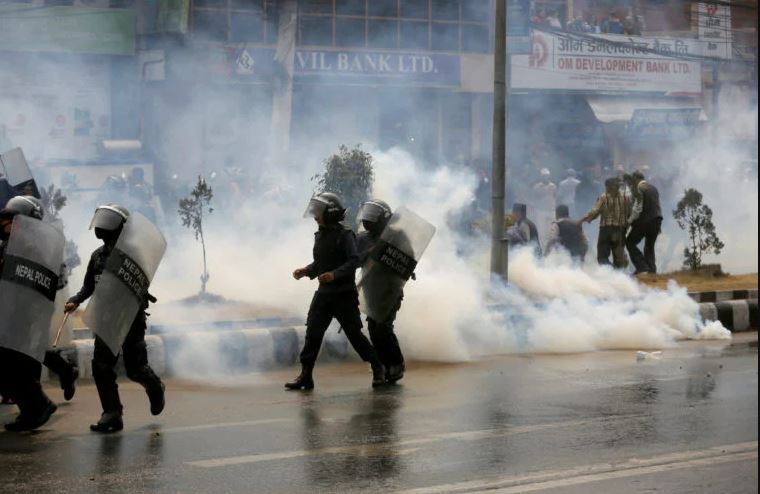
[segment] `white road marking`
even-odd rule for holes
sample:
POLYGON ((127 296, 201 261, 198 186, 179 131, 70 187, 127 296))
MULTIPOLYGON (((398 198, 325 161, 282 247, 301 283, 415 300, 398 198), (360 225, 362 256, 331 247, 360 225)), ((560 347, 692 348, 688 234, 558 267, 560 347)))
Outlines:
POLYGON ((617 463, 602 463, 586 465, 562 470, 547 470, 525 474, 511 475, 491 479, 445 484, 401 491, 395 494, 414 494, 469 493, 484 492, 506 494, 518 494, 555 488, 627 477, 645 475, 679 469, 700 467, 740 461, 754 460, 758 458, 758 441, 748 442, 709 448, 701 450, 685 451, 658 455, 647 458, 633 458, 617 463))
MULTIPOLYGON (((217 423, 206 424, 187 426, 183 426, 167 428, 156 428, 155 432, 165 433, 182 432, 187 432, 222 428, 239 427, 262 425, 277 423, 294 422, 296 419, 276 418, 271 419, 264 419, 248 421, 217 423)), ((134 432, 144 432, 135 430, 134 432)))
POLYGON ((266 453, 189 461, 185 463, 192 466, 207 468, 215 468, 228 466, 319 455, 326 454, 352 454, 357 455, 368 448, 382 448, 397 456, 396 448, 403 448, 407 446, 416 446, 449 440, 472 441, 502 437, 564 427, 588 424, 597 424, 601 421, 633 417, 637 415, 622 415, 608 418, 586 419, 560 422, 520 426, 498 429, 490 429, 441 433, 389 443, 379 443, 368 445, 354 445, 273 453, 266 453))

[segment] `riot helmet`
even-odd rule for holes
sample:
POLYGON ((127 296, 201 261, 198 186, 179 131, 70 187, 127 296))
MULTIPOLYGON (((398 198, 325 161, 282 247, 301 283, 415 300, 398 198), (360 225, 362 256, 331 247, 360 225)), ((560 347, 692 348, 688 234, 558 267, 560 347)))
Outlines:
POLYGON ((92 219, 89 229, 94 229, 95 236, 107 243, 115 243, 115 242, 130 214, 128 210, 122 206, 114 203, 108 203, 97 208, 92 219))
POLYGON ((358 214, 357 220, 361 222, 365 230, 374 233, 378 233, 384 228, 392 214, 390 206, 383 200, 373 199, 362 204, 358 214))
POLYGON ((12 215, 19 214, 37 219, 42 220, 44 216, 44 210, 41 202, 36 197, 25 195, 12 197, 6 204, 4 210, 6 214, 10 213, 12 215))
POLYGON ((313 196, 310 200, 303 217, 312 217, 318 220, 321 218, 324 224, 335 224, 341 221, 345 218, 346 210, 342 203, 340 197, 336 194, 329 192, 323 192, 313 196))

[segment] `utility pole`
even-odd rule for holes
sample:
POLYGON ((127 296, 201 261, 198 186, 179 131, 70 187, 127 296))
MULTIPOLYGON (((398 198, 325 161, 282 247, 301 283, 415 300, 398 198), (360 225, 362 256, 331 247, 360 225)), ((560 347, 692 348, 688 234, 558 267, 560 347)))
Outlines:
POLYGON ((492 274, 507 280, 508 254, 506 244, 503 240, 504 234, 504 201, 505 187, 506 133, 506 58, 506 0, 496 0, 495 5, 494 90, 492 173, 492 237, 490 269, 492 274))

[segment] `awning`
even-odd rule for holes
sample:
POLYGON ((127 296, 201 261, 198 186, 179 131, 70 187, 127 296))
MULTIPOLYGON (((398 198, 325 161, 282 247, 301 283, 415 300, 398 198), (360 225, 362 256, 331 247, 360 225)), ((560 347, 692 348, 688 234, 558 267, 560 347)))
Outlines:
POLYGON ((614 96, 587 96, 586 99, 594 114, 599 121, 604 123, 621 122, 630 122, 636 110, 655 110, 659 111, 668 110, 699 110, 699 121, 706 121, 707 117, 698 98, 694 97, 647 97, 649 98, 614 96))

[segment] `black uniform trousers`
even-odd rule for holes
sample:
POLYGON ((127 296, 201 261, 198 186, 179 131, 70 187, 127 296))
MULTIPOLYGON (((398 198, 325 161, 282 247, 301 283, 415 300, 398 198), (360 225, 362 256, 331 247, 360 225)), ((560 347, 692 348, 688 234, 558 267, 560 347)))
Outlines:
POLYGON ((656 273, 655 242, 661 231, 662 218, 656 218, 641 224, 633 224, 626 240, 626 244, 631 260, 635 267, 636 271, 643 272, 656 273), (638 246, 642 239, 644 239, 644 252, 642 253, 638 246))
POLYGON ((378 362, 377 355, 369 341, 362 332, 362 323, 359 310, 358 293, 355 289, 331 293, 316 292, 311 303, 307 319, 307 326, 304 346, 300 355, 301 364, 308 367, 313 367, 318 356, 325 333, 333 318, 337 319, 350 343, 363 361, 368 362, 378 362))
POLYGON ((404 358, 397 338, 394 331, 394 323, 397 313, 400 308, 403 299, 403 295, 399 297, 396 307, 385 321, 379 322, 370 317, 367 318, 368 330, 371 342, 381 362, 386 368, 395 365, 400 365, 404 363, 404 358))
POLYGON ((40 382, 42 369, 42 363, 27 355, 7 348, 0 348, 0 393, 4 397, 13 399, 19 408, 21 414, 34 416, 51 402, 43 390, 40 382))
MULTIPOLYGON (((142 309, 137 315, 122 345, 122 350, 125 369, 128 378, 143 385, 146 389, 154 387, 160 387, 161 381, 148 364, 147 346, 145 341, 146 323, 146 314, 142 309)), ((118 393, 117 376, 115 368, 118 361, 118 354, 114 355, 105 342, 96 334, 94 348, 94 354, 92 362, 93 375, 104 412, 122 412, 122 407, 118 393)))

